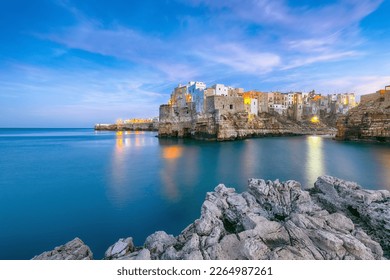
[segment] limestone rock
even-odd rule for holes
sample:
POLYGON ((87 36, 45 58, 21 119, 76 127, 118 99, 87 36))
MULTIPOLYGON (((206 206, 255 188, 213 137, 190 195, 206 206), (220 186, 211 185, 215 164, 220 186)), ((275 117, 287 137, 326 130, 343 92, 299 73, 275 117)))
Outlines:
POLYGON ((175 244, 177 241, 172 235, 169 235, 163 231, 159 231, 147 237, 144 246, 146 248, 150 251, 151 257, 153 259, 157 259, 162 254, 163 254, 166 249, 171 246, 175 244))
MULTIPOLYGON (((390 192, 385 190, 379 191, 365 190, 360 186, 355 183, 342 180, 329 176, 322 176, 318 178, 312 191, 312 197, 324 208, 332 212, 338 212, 349 218, 364 231, 370 234, 370 237, 381 245, 385 255, 390 256, 390 192)), ((353 226, 349 223, 349 231, 353 226)))
POLYGON ((129 238, 123 239, 124 238, 119 239, 116 243, 109 247, 105 253, 105 259, 118 259, 134 251, 134 247, 133 240, 130 236, 129 238))
POLYGON ((338 119, 336 124, 337 130, 336 139, 339 140, 366 141, 373 141, 390 142, 390 90, 381 94, 374 94, 372 98, 365 101, 362 99, 361 103, 356 107, 352 109, 344 116, 338 119))
POLYGON ((249 138, 254 137, 292 135, 301 135, 316 132, 316 134, 335 134, 335 129, 326 125, 323 121, 319 124, 314 125, 309 122, 297 122, 289 119, 276 113, 261 113, 257 116, 249 116, 247 112, 224 113, 220 114, 219 112, 207 113, 200 116, 195 113, 195 109, 190 104, 188 108, 175 108, 168 105, 160 105, 160 119, 158 129, 158 136, 163 138, 166 137, 188 137, 203 140, 216 140, 220 141, 249 138))
MULTIPOLYGON (((303 190, 298 182, 289 180, 285 182, 256 179, 249 179, 248 192, 240 193, 221 184, 216 187, 214 191, 206 194, 206 198, 202 206, 200 217, 184 229, 179 236, 175 237, 162 231, 157 232, 147 237, 143 247, 135 248, 131 238, 121 239, 107 249, 105 259, 135 260, 139 259, 184 260, 211 259, 218 260, 233 259, 270 259, 357 260, 384 259, 390 257, 390 192, 365 190, 355 183, 328 176, 320 176, 311 189, 303 190)), ((92 253, 78 238, 66 244, 36 257, 36 259, 83 259, 92 258, 92 253)))
POLYGON ((54 250, 46 252, 34 257, 33 260, 93 260, 93 255, 91 251, 88 246, 84 244, 82 240, 78 238, 76 238, 63 245, 54 248, 54 250))

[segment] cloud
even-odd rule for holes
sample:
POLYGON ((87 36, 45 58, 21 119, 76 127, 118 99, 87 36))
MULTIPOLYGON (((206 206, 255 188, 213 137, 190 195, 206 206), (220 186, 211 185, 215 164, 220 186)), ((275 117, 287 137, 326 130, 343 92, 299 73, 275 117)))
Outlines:
MULTIPOLYGON (((84 120, 96 122, 108 120, 113 121, 117 118, 144 117, 150 117, 158 115, 158 106, 166 101, 169 95, 170 87, 166 88, 165 84, 156 79, 150 79, 153 75, 148 73, 144 76, 141 72, 136 76, 131 76, 126 69, 114 70, 97 66, 93 69, 85 69, 81 71, 73 71, 73 69, 55 69, 25 64, 16 64, 6 72, 2 71, 0 81, 0 98, 5 106, 11 105, 26 116, 34 116, 38 118, 52 115, 53 120, 67 117, 69 121, 77 122, 76 115, 82 115, 84 120)), ((7 122, 6 118, 1 122, 7 122)))
POLYGON ((358 25, 363 18, 374 11, 380 4, 382 0, 365 0, 359 1, 343 0, 333 3, 315 6, 292 6, 290 2, 282 0, 256 0, 240 1, 204 0, 178 1, 194 7, 201 6, 208 8, 201 18, 184 13, 177 18, 185 22, 169 39, 163 36, 164 32, 156 33, 148 33, 142 30, 116 23, 109 26, 104 26, 96 20, 90 18, 71 5, 69 1, 61 0, 60 4, 76 17, 77 25, 52 34, 40 34, 42 38, 49 39, 72 49, 78 49, 131 62, 162 74, 161 78, 171 82, 195 79, 206 76, 202 73, 215 73, 228 75, 245 73, 256 76, 279 69, 290 69, 322 62, 336 61, 361 55, 356 49, 361 42, 358 25), (256 27, 260 28, 257 34, 250 34, 256 27))
POLYGON ((353 92, 359 95, 367 94, 372 93, 384 87, 389 84, 390 79, 390 75, 385 75, 381 76, 377 75, 358 75, 354 76, 345 76, 337 78, 322 80, 318 82, 319 87, 326 88, 331 88, 340 92, 344 91, 345 92, 353 92))
POLYGON ((355 49, 364 42, 360 34, 359 23, 368 15, 377 9, 383 1, 379 0, 365 0, 359 1, 345 0, 309 6, 305 5, 292 5, 293 1, 275 0, 250 0, 246 1, 234 0, 229 1, 217 0, 194 0, 190 1, 183 1, 191 5, 208 7, 211 16, 209 26, 219 26, 228 32, 223 33, 223 37, 246 42, 251 45, 252 51, 258 51, 258 48, 267 49, 273 52, 279 52, 279 56, 286 62, 298 54, 306 55, 315 54, 324 57, 332 53, 338 53, 347 52, 355 49), (236 26, 242 27, 237 31, 236 26))
POLYGON ((361 55, 361 53, 354 51, 344 51, 346 52, 324 53, 320 55, 312 56, 301 57, 301 58, 291 60, 287 65, 280 69, 285 70, 299 67, 319 62, 325 62, 334 61, 347 58, 354 57, 361 55))
POLYGON ((390 83, 390 75, 351 75, 333 76, 330 74, 324 74, 322 75, 318 75, 312 76, 308 79, 300 75, 290 77, 288 76, 283 79, 283 77, 276 78, 279 82, 280 87, 279 90, 286 91, 294 90, 297 91, 309 91, 314 89, 318 92, 324 94, 352 92, 359 96, 366 94, 372 93, 384 87, 390 83))
MULTIPOLYGON (((329 30, 332 34, 335 30, 339 30, 357 23, 366 16, 370 14, 377 9, 384 0, 363 0, 359 1, 343 0, 315 6, 299 5, 292 6, 287 0, 246 0, 248 1, 234 0, 227 1, 221 0, 193 0, 189 1, 182 1, 189 4, 197 6, 202 5, 208 7, 214 13, 220 13, 226 15, 230 15, 230 20, 233 21, 241 20, 262 25, 269 25, 281 27, 285 29, 294 30, 306 33, 321 33, 329 30)), ((223 17, 225 21, 228 17, 223 17)))
POLYGON ((280 65, 281 61, 280 57, 276 54, 267 52, 262 52, 254 51, 247 49, 239 44, 231 43, 224 44, 214 44, 215 47, 210 49, 199 52, 198 55, 204 59, 211 62, 228 66, 233 69, 237 71, 249 73, 254 73, 258 74, 270 71, 276 67, 280 65))
POLYGON ((131 29, 119 26, 111 29, 105 29, 89 23, 82 23, 78 25, 67 29, 62 32, 46 35, 40 35, 43 37, 64 45, 72 49, 78 49, 98 54, 120 58, 138 62, 149 60, 168 51, 163 42, 157 38, 141 34, 131 29))

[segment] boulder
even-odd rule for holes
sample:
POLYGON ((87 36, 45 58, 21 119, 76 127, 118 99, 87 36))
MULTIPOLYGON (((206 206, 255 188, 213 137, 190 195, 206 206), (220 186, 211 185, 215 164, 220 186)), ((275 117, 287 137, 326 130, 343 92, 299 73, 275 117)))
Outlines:
POLYGON ((76 238, 70 241, 64 245, 59 246, 54 248, 54 250, 45 252, 39 255, 34 257, 33 260, 93 260, 93 255, 89 247, 80 239, 76 237, 76 238))
POLYGON ((125 239, 123 238, 119 239, 118 241, 107 249, 105 253, 105 259, 118 259, 133 252, 134 248, 133 239, 130 237, 125 239))
MULTIPOLYGON (((366 190, 355 183, 328 176, 320 176, 311 189, 303 190, 298 182, 290 180, 285 182, 256 179, 249 179, 248 192, 238 193, 232 188, 228 188, 222 184, 218 185, 213 192, 208 192, 201 209, 200 217, 184 229, 179 236, 175 237, 161 230, 147 237, 143 247, 135 248, 131 238, 120 239, 106 250, 105 259, 120 259, 124 260, 151 259, 175 260, 179 259, 192 260, 210 259, 219 260, 249 259, 247 260, 274 259, 292 260, 297 259, 312 260, 362 260, 385 259, 390 256, 390 192, 366 190)), ((78 238, 70 242, 33 258, 36 259, 92 259, 92 254, 87 246, 78 238)))

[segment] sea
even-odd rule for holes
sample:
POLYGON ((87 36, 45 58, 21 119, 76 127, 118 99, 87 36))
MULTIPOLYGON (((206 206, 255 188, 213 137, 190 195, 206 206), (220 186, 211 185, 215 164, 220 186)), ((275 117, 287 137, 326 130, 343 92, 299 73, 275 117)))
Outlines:
POLYGON ((390 145, 385 143, 366 143, 338 142, 324 136, 269 137, 223 142, 212 142, 187 139, 159 139, 156 132, 123 132, 95 131, 91 129, 16 129, 2 128, 0 132, 0 259, 22 260, 31 258, 77 237, 81 238, 93 251, 95 259, 102 259, 106 249, 120 238, 132 237, 136 246, 141 246, 147 236, 161 229, 176 236, 187 226, 200 216, 200 209, 207 192, 211 192, 219 183, 234 188, 239 192, 246 191, 248 178, 262 178, 268 180, 297 180, 305 187, 312 186, 318 177, 326 174, 356 182, 369 190, 390 189, 390 145))

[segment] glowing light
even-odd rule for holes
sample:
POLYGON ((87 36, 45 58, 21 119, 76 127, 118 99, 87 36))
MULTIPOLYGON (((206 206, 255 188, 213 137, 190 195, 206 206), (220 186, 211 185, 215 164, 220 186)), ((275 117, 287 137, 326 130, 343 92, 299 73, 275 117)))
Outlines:
POLYGON ((134 118, 132 119, 128 119, 124 121, 124 122, 128 124, 137 123, 152 123, 153 121, 153 119, 146 119, 138 118, 134 118))
POLYGON ((313 123, 319 123, 319 119, 318 116, 313 116, 310 121, 313 123))

